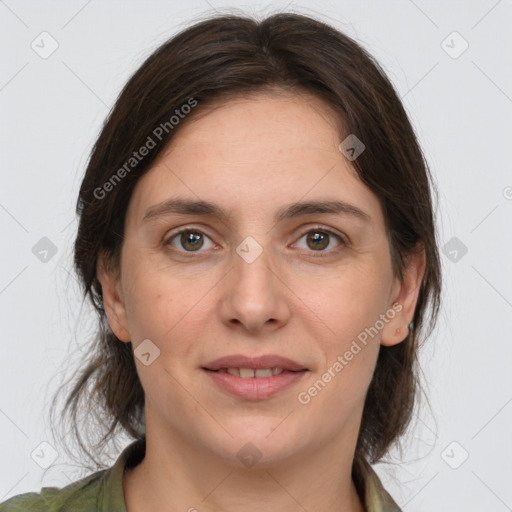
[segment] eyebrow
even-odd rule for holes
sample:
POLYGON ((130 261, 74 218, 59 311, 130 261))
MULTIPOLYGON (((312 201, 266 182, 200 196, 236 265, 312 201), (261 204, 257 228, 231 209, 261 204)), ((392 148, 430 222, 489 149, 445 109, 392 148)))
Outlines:
MULTIPOLYGON (((314 201, 309 201, 297 202, 286 205, 278 210, 275 215, 275 221, 278 222, 285 220, 313 214, 330 214, 350 216, 367 222, 371 222, 371 217, 367 213, 355 206, 340 200, 318 200, 314 201)), ((209 201, 174 198, 155 205, 148 208, 143 218, 143 223, 156 217, 174 214, 216 217, 228 224, 230 215, 219 206, 209 201)))

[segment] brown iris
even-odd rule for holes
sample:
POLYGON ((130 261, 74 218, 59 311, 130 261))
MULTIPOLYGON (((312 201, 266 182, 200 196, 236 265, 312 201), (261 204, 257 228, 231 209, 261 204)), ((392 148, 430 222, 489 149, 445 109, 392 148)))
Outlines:
POLYGON ((313 242, 313 246, 310 246, 310 248, 319 249, 325 249, 329 242, 329 235, 318 231, 313 231, 308 233, 307 240, 308 245, 310 241, 313 242))
POLYGON ((204 241, 201 234, 189 231, 186 231, 181 234, 180 240, 184 248, 188 250, 194 251, 202 247, 204 241))

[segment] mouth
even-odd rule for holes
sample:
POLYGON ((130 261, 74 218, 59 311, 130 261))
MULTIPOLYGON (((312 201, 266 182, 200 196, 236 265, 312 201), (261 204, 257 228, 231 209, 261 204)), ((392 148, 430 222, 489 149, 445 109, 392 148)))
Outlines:
POLYGON ((202 368, 205 374, 215 385, 214 389, 235 398, 239 400, 256 401, 266 400, 277 395, 287 396, 286 391, 289 391, 310 371, 305 369, 301 370, 287 370, 283 368, 276 367, 270 368, 244 368, 231 367, 227 368, 221 368, 214 370, 207 368, 202 368))
POLYGON ((288 389, 300 381, 310 369, 301 364, 288 358, 273 354, 269 354, 261 356, 247 356, 240 354, 225 356, 212 361, 201 368, 211 381, 216 384, 216 389, 239 399, 248 400, 265 400, 288 389))
POLYGON ((244 378, 263 377, 268 377, 279 374, 286 371, 291 372, 308 370, 307 367, 291 359, 274 354, 270 354, 259 356, 247 356, 239 354, 232 355, 221 357, 204 365, 203 368, 212 371, 221 371, 244 378))
POLYGON ((221 368, 217 370, 213 370, 208 368, 202 368, 205 370, 211 372, 227 374, 245 379, 254 379, 269 378, 286 373, 298 373, 307 371, 306 369, 300 370, 287 370, 279 367, 267 368, 243 368, 231 367, 229 368, 221 368))

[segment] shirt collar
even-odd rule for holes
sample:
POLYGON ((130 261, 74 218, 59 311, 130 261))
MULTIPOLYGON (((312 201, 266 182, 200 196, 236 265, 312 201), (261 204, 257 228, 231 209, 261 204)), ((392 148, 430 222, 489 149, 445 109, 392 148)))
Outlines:
POLYGON ((353 470, 353 477, 360 496, 364 496, 364 506, 366 512, 402 512, 391 496, 385 489, 380 479, 375 471, 369 463, 363 459, 359 458, 354 461, 353 470))
POLYGON ((104 473, 103 492, 99 499, 99 512, 127 512, 123 490, 123 475, 126 469, 135 466, 141 462, 145 455, 145 439, 139 439, 126 446, 112 467, 104 473))

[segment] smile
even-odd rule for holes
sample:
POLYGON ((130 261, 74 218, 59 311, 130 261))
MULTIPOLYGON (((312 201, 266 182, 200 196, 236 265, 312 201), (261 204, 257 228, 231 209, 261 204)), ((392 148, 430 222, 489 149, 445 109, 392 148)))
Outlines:
POLYGON ((207 376, 215 383, 216 387, 223 392, 236 397, 247 400, 260 400, 267 399, 289 388, 300 381, 307 372, 307 370, 300 370, 292 371, 277 368, 261 368, 257 369, 245 368, 225 368, 217 370, 213 370, 203 369, 207 376))
POLYGON ((270 377, 281 374, 283 372, 283 368, 279 368, 263 368, 259 369, 245 368, 223 368, 218 370, 219 372, 224 373, 228 373, 231 375, 243 378, 261 378, 270 377))

